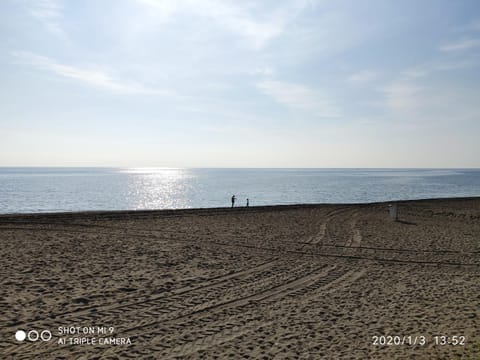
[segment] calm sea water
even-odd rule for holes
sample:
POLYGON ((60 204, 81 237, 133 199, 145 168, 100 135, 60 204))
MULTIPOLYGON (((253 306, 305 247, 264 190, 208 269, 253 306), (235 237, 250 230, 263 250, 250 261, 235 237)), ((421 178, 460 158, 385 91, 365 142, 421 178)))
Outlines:
POLYGON ((0 168, 0 213, 51 212, 89 210, 159 209, 214 207, 230 206, 230 196, 235 193, 238 206, 244 206, 248 196, 251 206, 260 205, 314 203, 357 203, 394 200, 445 197, 480 196, 480 169, 167 169, 151 168, 133 169, 111 168, 0 168))

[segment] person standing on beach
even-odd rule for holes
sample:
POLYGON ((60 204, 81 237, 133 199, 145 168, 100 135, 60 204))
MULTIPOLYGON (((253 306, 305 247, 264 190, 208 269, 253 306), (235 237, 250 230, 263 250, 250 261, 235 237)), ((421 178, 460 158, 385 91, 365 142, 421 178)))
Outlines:
POLYGON ((247 198, 246 201, 246 207, 249 207, 249 198, 247 198))
POLYGON ((231 199, 231 205, 232 203, 231 207, 233 208, 235 203, 236 198, 234 194, 231 199))

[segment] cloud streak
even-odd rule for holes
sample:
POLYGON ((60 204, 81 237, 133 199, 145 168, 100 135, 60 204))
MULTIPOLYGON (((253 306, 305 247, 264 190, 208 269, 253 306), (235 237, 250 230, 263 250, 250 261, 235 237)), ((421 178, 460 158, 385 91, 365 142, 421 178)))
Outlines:
POLYGON ((377 78, 377 73, 373 71, 369 70, 365 70, 350 75, 347 80, 348 80, 348 82, 354 85, 362 85, 370 82, 377 78))
POLYGON ((30 14, 40 21, 49 31, 58 35, 62 35, 65 33, 61 27, 60 22, 63 16, 63 7, 60 1, 52 0, 35 0, 33 1, 29 1, 25 4, 30 14))
POLYGON ((398 81, 389 85, 383 89, 386 101, 386 105, 392 110, 396 113, 400 113, 411 112, 417 107, 418 103, 418 96, 422 88, 410 82, 404 81, 398 81))
POLYGON ((252 14, 252 5, 240 6, 241 2, 212 0, 165 0, 161 1, 149 0, 138 0, 140 3, 148 6, 155 10, 159 21, 163 23, 171 20, 176 13, 188 13, 211 20, 233 33, 238 35, 248 40, 251 46, 256 49, 260 49, 264 47, 273 39, 283 33, 288 25, 309 2, 303 1, 290 2, 283 6, 271 12, 267 18, 260 20, 255 18, 252 14))
POLYGON ((480 39, 477 39, 471 38, 469 39, 463 39, 447 44, 440 46, 440 50, 444 52, 451 52, 464 51, 472 49, 478 47, 480 47, 480 39))
POLYGON ((297 109, 309 112, 313 115, 321 117, 339 117, 339 112, 335 106, 324 95, 319 92, 302 85, 276 81, 263 81, 256 84, 257 88, 263 93, 269 96, 279 103, 293 109, 297 109))
POLYGON ((37 69, 47 71, 66 78, 72 79, 87 85, 119 93, 140 94, 163 95, 171 95, 171 92, 148 88, 139 83, 119 81, 104 71, 87 69, 70 65, 61 64, 50 58, 29 52, 25 51, 16 51, 11 53, 18 63, 30 66, 37 69))

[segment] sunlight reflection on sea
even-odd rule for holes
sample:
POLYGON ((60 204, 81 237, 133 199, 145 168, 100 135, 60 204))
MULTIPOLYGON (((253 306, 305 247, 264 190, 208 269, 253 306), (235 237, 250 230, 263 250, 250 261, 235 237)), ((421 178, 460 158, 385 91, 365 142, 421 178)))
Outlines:
POLYGON ((156 168, 0 168, 0 213, 77 211, 88 210, 129 210, 228 207, 233 193, 237 198, 236 206, 245 206, 246 198, 250 198, 250 206, 263 205, 311 203, 359 203, 408 199, 447 197, 480 196, 480 169, 208 169, 156 168))

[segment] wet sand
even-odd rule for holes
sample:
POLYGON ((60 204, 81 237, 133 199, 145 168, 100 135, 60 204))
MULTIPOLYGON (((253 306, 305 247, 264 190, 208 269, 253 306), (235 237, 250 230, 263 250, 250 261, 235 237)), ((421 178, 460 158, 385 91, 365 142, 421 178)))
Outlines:
POLYGON ((480 198, 399 202, 398 222, 389 218, 386 204, 350 205, 314 205, 168 211, 104 212, 57 214, 0 215, 1 274, 0 299, 0 357, 8 359, 100 358, 191 359, 367 359, 425 359, 480 358, 480 198), (16 341, 15 334, 17 330, 36 331, 48 330, 52 335, 51 341, 16 341), (114 339, 118 344, 68 344, 79 338, 114 339), (89 334, 59 334, 59 327, 85 327, 95 330, 89 334), (376 336, 379 342, 402 342, 398 345, 373 345, 376 336))

